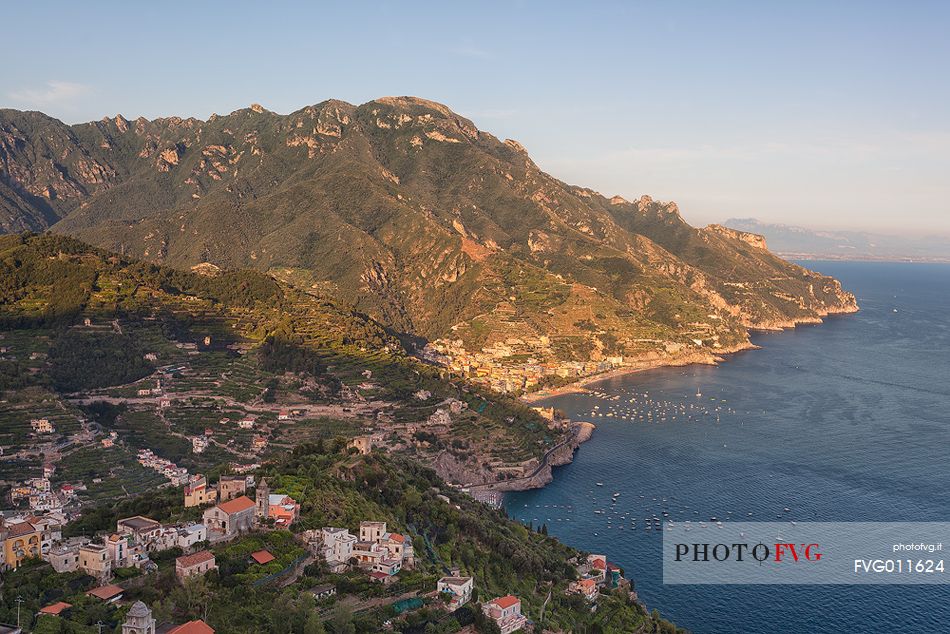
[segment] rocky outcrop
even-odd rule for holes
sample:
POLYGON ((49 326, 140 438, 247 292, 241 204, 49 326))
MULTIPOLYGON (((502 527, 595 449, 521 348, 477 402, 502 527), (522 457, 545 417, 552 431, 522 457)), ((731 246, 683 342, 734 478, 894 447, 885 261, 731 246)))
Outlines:
POLYGON ((766 250, 768 249, 765 237, 759 234, 741 231, 733 229, 717 224, 711 224, 704 228, 707 231, 711 231, 730 238, 738 240, 756 248, 766 250))
POLYGON ((522 477, 498 481, 478 482, 469 486, 469 490, 520 491, 543 487, 553 481, 553 467, 562 466, 572 462, 575 453, 582 443, 590 439, 596 426, 589 422, 577 422, 572 425, 569 437, 560 442, 543 456, 538 465, 532 472, 522 477))

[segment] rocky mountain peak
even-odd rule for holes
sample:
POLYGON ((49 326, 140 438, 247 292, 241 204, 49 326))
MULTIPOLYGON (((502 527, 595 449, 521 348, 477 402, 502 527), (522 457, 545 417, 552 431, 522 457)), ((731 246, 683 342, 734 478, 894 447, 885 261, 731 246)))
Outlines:
POLYGON ((768 250, 765 237, 759 234, 732 229, 719 224, 710 224, 703 229, 723 236, 741 241, 754 247, 765 250, 768 250))
POLYGON ((420 108, 435 111, 447 118, 454 118, 458 116, 443 104, 426 99, 412 96, 390 96, 375 99, 374 102, 387 105, 396 108, 404 110, 415 110, 420 108))
POLYGON ((384 97, 358 106, 331 99, 282 116, 257 105, 203 121, 173 117, 129 122, 117 115, 112 121, 69 126, 39 113, 0 112, 0 232, 52 229, 131 256, 184 268, 291 270, 302 280, 335 289, 342 299, 396 329, 435 339, 451 332, 477 350, 499 337, 523 340, 555 331, 567 338, 557 353, 568 358, 640 349, 645 341, 674 341, 692 347, 699 338, 723 348, 745 341, 744 325, 790 324, 854 306, 834 284, 772 256, 758 239, 717 229, 695 230, 679 216, 678 206, 645 196, 629 201, 617 195, 609 199, 588 188, 568 185, 538 169, 519 142, 498 139, 438 102, 406 96, 384 97), (709 337, 683 334, 698 328, 709 337), (763 249, 750 257, 749 244, 763 249))

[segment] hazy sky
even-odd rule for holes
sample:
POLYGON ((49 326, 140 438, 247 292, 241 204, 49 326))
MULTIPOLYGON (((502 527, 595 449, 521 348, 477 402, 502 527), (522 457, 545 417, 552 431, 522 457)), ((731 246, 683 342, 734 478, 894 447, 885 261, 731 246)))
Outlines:
POLYGON ((566 2, 455 2, 217 3, 192 2, 30 2, 4 3, 4 59, 0 66, 0 106, 40 110, 71 123, 119 113, 129 117, 226 113, 256 101, 281 114, 333 97, 359 104, 381 95, 417 95, 443 102, 497 136, 521 141, 542 168, 563 180, 631 198, 644 194, 678 202, 686 219, 698 224, 739 216, 799 225, 950 233, 950 2, 566 2))

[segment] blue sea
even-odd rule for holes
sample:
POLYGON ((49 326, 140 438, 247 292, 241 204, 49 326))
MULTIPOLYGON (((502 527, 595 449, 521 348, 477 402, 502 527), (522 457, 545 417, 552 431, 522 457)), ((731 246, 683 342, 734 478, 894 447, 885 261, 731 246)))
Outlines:
POLYGON ((732 355, 720 366, 661 369, 610 379, 588 386, 595 393, 563 395, 546 400, 577 420, 590 420, 598 426, 593 438, 580 448, 573 463, 555 470, 555 481, 544 489, 506 495, 505 505, 511 517, 536 525, 547 524, 549 533, 580 549, 605 553, 634 580, 641 600, 681 626, 698 633, 819 632, 950 632, 950 585, 906 586, 663 586, 660 552, 662 531, 644 529, 644 519, 767 521, 950 521, 950 265, 828 262, 804 262, 805 266, 836 277, 859 298, 860 313, 829 318, 824 324, 752 337, 761 348, 732 355))

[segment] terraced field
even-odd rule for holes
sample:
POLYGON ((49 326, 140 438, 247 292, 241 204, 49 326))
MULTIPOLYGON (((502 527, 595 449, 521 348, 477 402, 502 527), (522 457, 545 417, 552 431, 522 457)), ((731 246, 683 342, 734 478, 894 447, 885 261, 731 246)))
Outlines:
POLYGON ((52 482, 54 486, 63 483, 83 482, 87 486, 87 491, 79 493, 80 497, 88 500, 118 499, 140 495, 161 486, 167 485, 168 481, 160 474, 138 464, 131 452, 120 447, 104 448, 96 446, 90 446, 64 456, 57 464, 57 470, 52 482))
POLYGON ((145 484, 161 484, 165 479, 153 470, 143 470, 135 461, 136 453, 144 448, 193 472, 211 472, 228 464, 260 462, 282 455, 300 443, 373 433, 390 446, 434 462, 446 450, 479 470, 484 463, 515 464, 539 456, 555 442, 538 416, 513 400, 452 381, 440 370, 409 357, 398 340, 379 324, 308 287, 305 291, 258 273, 237 270, 210 277, 127 261, 58 235, 0 237, 1 267, 8 266, 15 285, 0 293, 0 322, 9 325, 0 335, 0 391, 0 443, 7 455, 24 450, 16 471, 0 459, 0 473, 33 474, 39 451, 51 451, 63 465, 56 481, 81 480, 89 487, 88 496, 123 495, 145 484), (438 409, 445 409, 450 398, 466 404, 450 416, 452 424, 435 429, 441 437, 417 433, 438 409), (50 439, 38 439, 30 434, 29 419, 48 417, 58 430, 50 439), (205 437, 209 443, 202 453, 193 453, 192 438, 205 437), (109 431, 118 434, 113 448, 99 443, 109 431), (253 429, 241 429, 236 422, 248 416, 254 419, 253 429), (277 420, 281 410, 293 411, 288 420, 277 420), (79 421, 85 417, 91 425, 84 431, 79 421))

